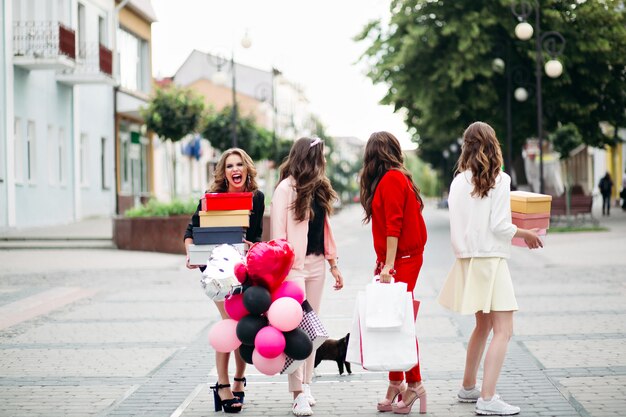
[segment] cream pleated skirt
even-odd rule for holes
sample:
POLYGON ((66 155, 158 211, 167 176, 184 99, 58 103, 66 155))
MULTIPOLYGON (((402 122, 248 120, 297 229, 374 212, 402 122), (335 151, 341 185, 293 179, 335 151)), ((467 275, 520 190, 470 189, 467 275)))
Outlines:
POLYGON ((497 257, 489 258, 457 258, 448 275, 444 285, 439 295, 438 300, 441 305, 453 311, 463 314, 473 314, 480 311, 487 313, 494 311, 514 311, 518 309, 511 277, 506 259, 497 257))

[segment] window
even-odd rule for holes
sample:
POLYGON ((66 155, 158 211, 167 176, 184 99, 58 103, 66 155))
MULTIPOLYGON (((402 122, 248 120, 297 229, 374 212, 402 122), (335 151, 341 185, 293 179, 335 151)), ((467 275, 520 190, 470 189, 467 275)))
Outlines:
POLYGON ((121 28, 118 31, 118 36, 119 42, 118 46, 120 71, 120 79, 122 86, 128 89, 149 92, 150 86, 150 70, 149 47, 148 42, 121 28))
POLYGON ((107 190, 110 188, 108 178, 107 150, 107 138, 102 137, 101 140, 100 152, 101 166, 101 186, 103 190, 107 190))
POLYGON ((66 144, 65 131, 63 127, 60 127, 58 131, 58 138, 57 136, 58 144, 58 150, 56 153, 57 157, 58 175, 58 182, 61 186, 66 184, 67 173, 66 152, 66 144))
POLYGON ((148 182, 148 140, 142 137, 141 143, 140 168, 140 173, 141 177, 140 184, 140 190, 142 195, 146 195, 149 191, 148 182))
POLYGON ((89 183, 88 178, 89 160, 88 137, 87 133, 81 133, 80 140, 80 182, 81 186, 88 186, 89 183))
POLYGON ((103 16, 99 16, 98 19, 98 43, 104 46, 108 46, 107 35, 107 29, 106 20, 103 16))
POLYGON ((53 157, 56 153, 56 150, 58 146, 55 136, 55 129, 53 125, 48 125, 47 136, 46 140, 47 144, 47 151, 46 156, 48 181, 50 185, 54 185, 57 178, 56 173, 57 172, 56 165, 58 163, 57 159, 53 157))
MULTIPOLYGON (((120 155, 121 186, 122 191, 127 192, 131 191, 130 184, 130 136, 128 132, 120 131, 121 150, 120 155)), ((120 130, 123 128, 121 126, 120 130)))
POLYGON ((36 136, 35 121, 28 121, 27 129, 26 146, 26 158, 27 164, 26 168, 27 178, 28 182, 32 184, 36 181, 36 136))
POLYGON ((77 32, 78 42, 77 47, 78 45, 78 56, 84 59, 86 56, 86 25, 85 6, 78 2, 78 17, 77 32))
POLYGON ((21 121, 19 118, 15 118, 14 125, 14 159, 15 179, 16 183, 20 184, 24 182, 24 156, 22 136, 21 127, 21 121))

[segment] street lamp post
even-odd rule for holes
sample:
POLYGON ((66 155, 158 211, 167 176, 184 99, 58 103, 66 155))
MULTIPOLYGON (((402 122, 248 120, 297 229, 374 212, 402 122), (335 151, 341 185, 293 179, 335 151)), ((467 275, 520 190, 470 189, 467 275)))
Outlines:
POLYGON ((540 23, 540 6, 537 0, 533 0, 534 6, 525 0, 522 0, 514 2, 511 7, 513 14, 517 17, 520 22, 515 26, 515 36, 521 40, 529 40, 535 30, 536 74, 537 125, 537 131, 539 150, 539 192, 544 194, 545 190, 544 184, 543 147, 542 71, 543 55, 544 46, 551 59, 545 65, 546 74, 551 78, 555 78, 561 75, 563 68, 561 63, 556 59, 562 52, 565 46, 565 40, 559 32, 551 31, 542 33, 540 23), (526 20, 534 10, 535 16, 535 29, 526 20))
MULTIPOLYGON (((236 70, 234 48, 234 46, 231 51, 230 66, 231 76, 232 104, 231 121, 232 147, 237 147, 237 132, 238 112, 236 94, 236 70)), ((213 77, 213 81, 217 84, 224 85, 226 84, 226 75, 222 70, 226 60, 221 57, 218 57, 217 70, 213 77)), ((248 49, 251 45, 251 40, 247 32, 241 40, 241 47, 248 49)))

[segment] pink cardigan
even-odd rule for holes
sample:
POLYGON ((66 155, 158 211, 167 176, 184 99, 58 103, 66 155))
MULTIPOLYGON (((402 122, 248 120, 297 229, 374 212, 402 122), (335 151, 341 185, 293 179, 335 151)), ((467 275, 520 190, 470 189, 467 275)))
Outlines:
MULTIPOLYGON (((297 221, 294 217, 294 210, 290 208, 295 200, 296 196, 295 181, 292 177, 288 177, 279 183, 274 192, 271 203, 270 214, 270 223, 271 221, 270 233, 271 239, 286 239, 294 246, 295 258, 294 264, 288 278, 292 279, 299 275, 298 272, 302 271, 304 267, 304 260, 306 256, 308 229, 308 219, 301 221, 297 221)), ((329 217, 327 214, 325 218, 324 235, 325 259, 335 259, 337 255, 336 245, 329 221, 329 217)))

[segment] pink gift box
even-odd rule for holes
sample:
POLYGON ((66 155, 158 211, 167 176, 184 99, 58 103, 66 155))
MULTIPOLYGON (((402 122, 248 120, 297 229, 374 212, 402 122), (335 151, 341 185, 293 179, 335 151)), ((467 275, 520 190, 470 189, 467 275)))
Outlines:
POLYGON ((550 213, 537 213, 531 214, 515 212, 512 212, 512 223, 521 228, 526 229, 532 229, 536 228, 541 229, 548 229, 550 222, 550 213))
MULTIPOLYGON (((524 239, 523 238, 515 237, 512 240, 512 245, 522 247, 527 247, 527 246, 524 239)), ((547 232, 546 229, 542 229, 538 231, 538 235, 541 236, 545 236, 547 232)), ((544 240, 543 238, 542 241, 544 240)))

